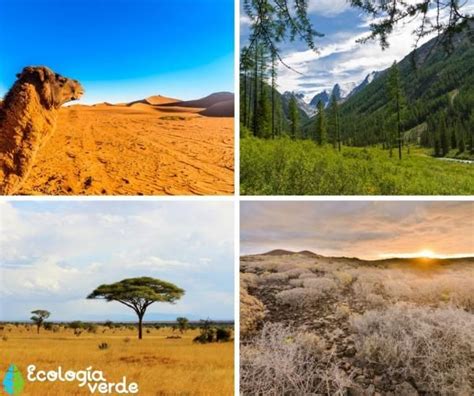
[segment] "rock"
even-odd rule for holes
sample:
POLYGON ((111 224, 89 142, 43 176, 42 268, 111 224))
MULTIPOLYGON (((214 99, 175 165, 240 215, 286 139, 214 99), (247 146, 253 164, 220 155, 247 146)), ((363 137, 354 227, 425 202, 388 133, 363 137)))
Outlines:
POLYGON ((395 387, 395 394, 406 396, 418 396, 419 394, 417 390, 409 383, 407 382, 403 382, 395 387))

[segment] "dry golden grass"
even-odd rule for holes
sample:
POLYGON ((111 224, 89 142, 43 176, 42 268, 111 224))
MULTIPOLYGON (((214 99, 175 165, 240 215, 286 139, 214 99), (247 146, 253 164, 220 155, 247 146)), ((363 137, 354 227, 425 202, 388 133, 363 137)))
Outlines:
MULTIPOLYGON (((50 370, 62 366, 64 371, 68 369, 83 370, 91 366, 95 369, 103 371, 104 375, 109 382, 118 382, 126 375, 128 383, 137 382, 139 386, 139 395, 232 395, 234 384, 233 343, 194 344, 192 340, 198 334, 198 330, 187 331, 180 339, 166 339, 171 335, 178 335, 169 328, 144 330, 144 339, 138 341, 136 331, 128 328, 110 329, 99 326, 96 334, 85 332, 78 337, 74 335, 73 330, 62 328, 56 332, 42 330, 38 336, 34 327, 21 325, 15 326, 9 324, 0 333, 0 362, 4 371, 10 363, 16 364, 26 380, 26 369, 28 365, 35 364, 38 370, 50 370), (110 346, 105 350, 99 350, 98 345, 103 342, 110 346)), ((65 396, 74 395, 90 395, 87 388, 79 388, 76 382, 50 382, 36 383, 26 382, 22 396, 45 395, 65 396)))

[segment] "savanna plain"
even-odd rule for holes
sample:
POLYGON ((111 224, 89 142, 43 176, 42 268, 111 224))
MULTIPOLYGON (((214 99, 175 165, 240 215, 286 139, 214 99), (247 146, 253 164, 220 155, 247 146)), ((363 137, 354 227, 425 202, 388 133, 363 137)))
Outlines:
MULTIPOLYGON (((35 364, 38 370, 57 370, 58 366, 62 366, 64 370, 83 370, 92 366, 94 370, 102 370, 108 382, 120 382, 125 375, 128 383, 137 382, 140 395, 209 395, 213 394, 232 395, 234 387, 233 380, 233 342, 196 343, 192 340, 201 333, 199 329, 191 329, 182 334, 170 327, 146 325, 144 329, 144 339, 138 340, 136 336, 136 327, 128 325, 91 325, 81 329, 73 329, 70 324, 54 324, 37 334, 36 326, 29 324, 10 324, 1 324, 1 335, 0 362, 14 363, 23 374, 26 382, 26 369, 28 365, 35 364)), ((90 394, 88 389, 78 387, 78 382, 27 382, 22 395, 28 396, 39 395, 83 395, 90 394)))

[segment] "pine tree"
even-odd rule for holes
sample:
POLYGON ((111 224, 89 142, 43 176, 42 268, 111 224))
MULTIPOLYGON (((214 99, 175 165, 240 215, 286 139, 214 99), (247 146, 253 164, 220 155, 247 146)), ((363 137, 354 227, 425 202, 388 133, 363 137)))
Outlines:
POLYGON ((298 131, 299 125, 299 114, 296 100, 293 94, 289 102, 289 107, 290 129, 290 134, 293 139, 296 139, 298 131))
POLYGON ((341 144, 340 127, 339 122, 340 124, 339 113, 339 106, 337 102, 337 99, 333 91, 331 98, 330 110, 332 127, 332 138, 334 147, 341 151, 341 144))
POLYGON ((444 156, 448 154, 449 150, 449 143, 447 130, 445 117, 443 114, 440 118, 439 125, 440 145, 441 151, 441 155, 444 156))
POLYGON ((276 89, 276 76, 277 78, 276 61, 277 59, 275 51, 272 51, 271 64, 271 109, 272 113, 271 124, 272 138, 275 138, 276 132, 276 101, 275 97, 276 89))
POLYGON ((321 100, 319 100, 317 106, 317 112, 315 122, 315 138, 316 142, 320 145, 327 143, 327 129, 324 108, 324 106, 321 100))
POLYGON ((451 148, 453 149, 457 148, 458 144, 457 145, 456 131, 458 130, 459 124, 457 123, 456 122, 451 130, 451 148))
POLYGON ((400 161, 402 158, 402 141, 403 143, 401 127, 402 129, 402 113, 404 105, 404 96, 402 90, 399 73, 398 66, 395 61, 390 69, 387 84, 387 90, 389 101, 389 106, 395 115, 395 122, 397 134, 397 140, 399 156, 400 161))

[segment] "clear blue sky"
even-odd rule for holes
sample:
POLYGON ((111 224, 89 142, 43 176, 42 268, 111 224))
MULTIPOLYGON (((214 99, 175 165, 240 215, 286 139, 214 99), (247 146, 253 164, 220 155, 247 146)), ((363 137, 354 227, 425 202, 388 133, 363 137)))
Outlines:
POLYGON ((4 95, 15 79, 15 75, 26 65, 46 65, 63 75, 77 79, 84 85, 86 92, 83 102, 113 101, 132 100, 155 94, 187 99, 201 97, 216 91, 233 91, 234 9, 233 0, 0 0, 0 96, 4 95))

